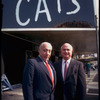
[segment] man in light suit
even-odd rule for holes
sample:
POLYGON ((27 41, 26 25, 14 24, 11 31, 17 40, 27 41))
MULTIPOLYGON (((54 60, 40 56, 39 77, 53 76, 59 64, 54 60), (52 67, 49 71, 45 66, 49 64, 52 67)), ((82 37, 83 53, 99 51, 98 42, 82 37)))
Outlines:
POLYGON ((57 77, 56 92, 56 100, 83 100, 85 99, 86 91, 86 82, 84 70, 83 65, 83 63, 78 61, 74 59, 72 59, 73 47, 68 43, 64 43, 61 48, 61 50, 62 60, 60 60, 54 63, 54 66, 56 71, 57 77), (66 67, 66 71, 65 73, 65 69, 66 67), (66 76, 65 74, 66 72, 66 76))
POLYGON ((38 51, 39 52, 39 56, 37 58, 33 59, 28 59, 27 63, 24 70, 23 77, 22 87, 23 91, 24 100, 54 100, 54 93, 56 82, 56 76, 55 69, 54 69, 52 64, 49 60, 50 56, 51 56, 52 48, 51 44, 47 42, 42 42, 44 43, 40 44, 38 51), (47 68, 46 66, 46 62, 48 62, 49 65, 48 66, 50 70, 49 70, 49 72, 47 68), (51 77, 49 73, 51 70, 51 77), (52 78, 52 79, 50 78, 53 77, 52 78))

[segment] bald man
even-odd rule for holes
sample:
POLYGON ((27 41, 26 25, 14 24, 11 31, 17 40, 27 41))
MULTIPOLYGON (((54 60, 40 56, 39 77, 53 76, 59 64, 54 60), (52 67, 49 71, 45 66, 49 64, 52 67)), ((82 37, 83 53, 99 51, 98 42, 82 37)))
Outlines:
POLYGON ((28 59, 27 63, 24 70, 23 77, 23 82, 22 86, 23 92, 24 100, 54 100, 54 93, 56 82, 56 76, 55 69, 54 69, 52 64, 49 60, 49 59, 51 55, 52 50, 52 46, 51 44, 47 42, 42 42, 44 43, 41 43, 38 50, 39 54, 39 56, 37 58, 33 59, 28 59))
POLYGON ((54 63, 54 66, 57 74, 57 78, 56 93, 56 100, 83 100, 85 99, 86 91, 86 83, 85 74, 83 66, 83 63, 78 61, 74 59, 72 59, 73 47, 68 43, 64 43, 61 47, 61 53, 62 59, 54 63))

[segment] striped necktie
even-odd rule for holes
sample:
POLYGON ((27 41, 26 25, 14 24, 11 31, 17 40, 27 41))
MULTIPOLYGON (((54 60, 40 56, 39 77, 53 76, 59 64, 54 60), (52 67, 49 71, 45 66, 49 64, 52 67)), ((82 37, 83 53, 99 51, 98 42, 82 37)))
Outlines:
POLYGON ((67 63, 65 60, 65 64, 64 73, 64 80, 65 80, 68 68, 67 63))

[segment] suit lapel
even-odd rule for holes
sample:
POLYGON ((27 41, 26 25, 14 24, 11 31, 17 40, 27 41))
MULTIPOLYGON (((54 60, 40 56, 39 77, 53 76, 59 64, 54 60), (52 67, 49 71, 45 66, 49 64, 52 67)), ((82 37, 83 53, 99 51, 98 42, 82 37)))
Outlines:
POLYGON ((60 61, 58 67, 59 65, 58 69, 59 67, 59 73, 61 81, 63 81, 62 70, 62 60, 60 61))
POLYGON ((56 73, 54 68, 50 62, 48 62, 52 69, 54 78, 54 83, 56 83, 56 73))
POLYGON ((68 72, 67 70, 66 80, 70 75, 71 74, 72 74, 74 67, 74 60, 72 58, 71 61, 69 65, 68 72))
MULTIPOLYGON (((48 70, 40 57, 37 57, 37 59, 40 69, 41 70, 46 73, 46 74, 50 80, 51 82, 52 83, 50 75, 48 71, 48 70)), ((48 62, 50 66, 52 69, 54 77, 54 84, 56 84, 56 72, 54 68, 50 62, 51 61, 48 62)))
POLYGON ((40 67, 40 70, 43 70, 49 77, 50 78, 49 72, 48 71, 45 65, 40 57, 39 56, 37 60, 40 67))

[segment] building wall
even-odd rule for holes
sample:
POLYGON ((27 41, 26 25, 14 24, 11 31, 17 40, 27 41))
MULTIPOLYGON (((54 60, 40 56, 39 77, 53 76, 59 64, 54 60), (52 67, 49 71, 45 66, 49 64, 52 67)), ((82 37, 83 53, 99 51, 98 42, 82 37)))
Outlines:
POLYGON ((24 68, 27 58, 26 60, 27 54, 26 50, 27 51, 31 51, 32 53, 32 48, 33 44, 24 40, 18 38, 12 37, 14 36, 10 36, 6 34, 3 34, 2 32, 1 50, 2 48, 1 52, 2 50, 1 55, 2 53, 1 59, 2 57, 2 69, 1 67, 2 71, 1 71, 2 73, 0 74, 6 74, 7 77, 11 84, 21 83, 22 81, 23 68, 24 68))

